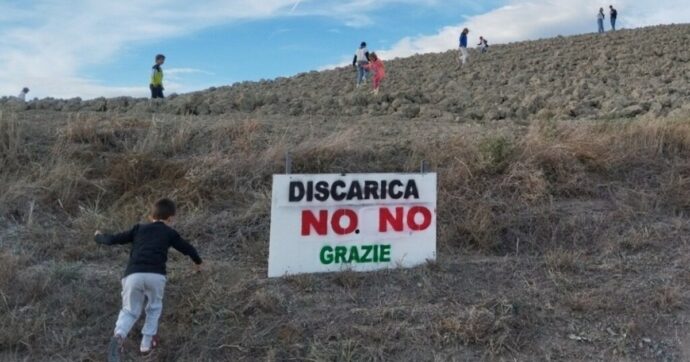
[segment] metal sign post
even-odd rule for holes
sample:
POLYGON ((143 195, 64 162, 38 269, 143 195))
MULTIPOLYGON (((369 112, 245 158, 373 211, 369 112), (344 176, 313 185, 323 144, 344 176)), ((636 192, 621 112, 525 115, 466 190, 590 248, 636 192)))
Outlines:
POLYGON ((288 150, 285 154, 285 174, 291 174, 292 170, 292 160, 290 154, 288 150))

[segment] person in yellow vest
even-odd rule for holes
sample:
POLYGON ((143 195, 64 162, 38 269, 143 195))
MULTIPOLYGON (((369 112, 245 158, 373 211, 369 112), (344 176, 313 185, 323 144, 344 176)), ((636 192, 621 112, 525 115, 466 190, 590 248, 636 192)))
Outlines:
POLYGON ((164 98, 163 91, 164 90, 163 83, 163 79, 164 75, 161 67, 164 63, 166 58, 163 54, 158 54, 155 59, 155 64, 152 68, 152 72, 150 84, 151 94, 152 99, 160 98, 164 98))

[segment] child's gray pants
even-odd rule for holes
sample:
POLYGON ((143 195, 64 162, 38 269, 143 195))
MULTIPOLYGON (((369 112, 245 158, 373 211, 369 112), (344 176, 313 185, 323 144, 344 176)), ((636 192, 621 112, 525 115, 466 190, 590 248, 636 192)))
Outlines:
POLYGON ((151 336, 157 335, 158 323, 162 310, 162 303, 166 281, 166 276, 154 273, 133 273, 122 279, 122 307, 116 324, 115 333, 125 338, 141 314, 144 305, 146 316, 144 325, 142 329, 142 335, 151 336))

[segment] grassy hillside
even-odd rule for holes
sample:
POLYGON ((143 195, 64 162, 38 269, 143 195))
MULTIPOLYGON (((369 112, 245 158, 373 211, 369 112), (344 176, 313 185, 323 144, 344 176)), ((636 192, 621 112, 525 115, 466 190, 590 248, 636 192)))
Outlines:
MULTIPOLYGON (((5 99, 0 105, 0 349, 0 360, 101 360, 120 305, 120 276, 128 257, 128 249, 101 247, 92 242, 93 229, 117 230, 143 220, 150 202, 164 195, 176 199, 181 207, 176 228, 196 245, 207 261, 205 274, 192 274, 190 261, 172 253, 161 329, 162 348, 148 360, 316 360, 444 361, 449 360, 690 360, 688 325, 690 174, 690 103, 688 87, 690 26, 680 25, 497 46, 487 55, 474 57, 471 69, 456 70, 452 53, 419 56, 390 62, 385 92, 375 97, 354 89, 350 68, 182 95, 160 104, 131 99, 80 101, 41 100, 22 106, 5 99), (313 275, 266 280, 271 174, 283 172, 283 156, 287 150, 294 156, 293 172, 417 171, 423 159, 439 174, 439 261, 411 270, 313 275)), ((137 360, 137 331, 130 336, 130 359, 137 360)))

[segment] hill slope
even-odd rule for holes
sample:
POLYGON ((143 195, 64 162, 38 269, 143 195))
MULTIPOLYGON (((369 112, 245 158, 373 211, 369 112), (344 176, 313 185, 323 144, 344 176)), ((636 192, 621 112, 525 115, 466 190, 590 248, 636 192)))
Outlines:
MULTIPOLYGON (((180 204, 177 229, 197 246, 208 263, 204 275, 192 275, 189 261, 172 252, 161 328, 162 348, 148 360, 317 360, 443 361, 448 360, 690 360, 689 308, 690 212, 690 104, 688 100, 688 26, 680 25, 498 46, 461 71, 454 69, 453 54, 436 54, 391 61, 385 93, 374 98, 353 89, 350 68, 182 95, 165 102, 124 99, 81 101, 42 100, 22 106, 4 100, 0 118, 0 360, 101 360, 119 308, 120 277, 128 256, 127 248, 104 248, 92 242, 93 229, 118 230, 143 220, 150 201, 167 195, 180 204), (411 270, 314 275, 266 280, 271 174, 281 173, 285 151, 291 151, 295 172, 416 171, 423 159, 439 174, 439 261, 411 270)), ((136 330, 128 343, 129 359, 136 360, 136 330)))
POLYGON ((464 121, 470 120, 576 118, 610 118, 631 117, 647 113, 657 116, 665 115, 686 103, 690 94, 687 85, 690 80, 690 25, 674 25, 620 31, 603 35, 592 34, 494 46, 486 55, 474 53, 467 69, 457 70, 456 51, 416 56, 387 62, 388 77, 384 83, 383 94, 373 97, 362 91, 354 92, 354 72, 350 66, 332 71, 305 73, 295 77, 259 82, 248 82, 180 96, 162 104, 129 98, 101 99, 90 102, 46 100, 29 104, 30 109, 112 111, 154 111, 174 114, 215 115, 241 112, 265 115, 322 116, 365 116, 394 115, 464 121))

